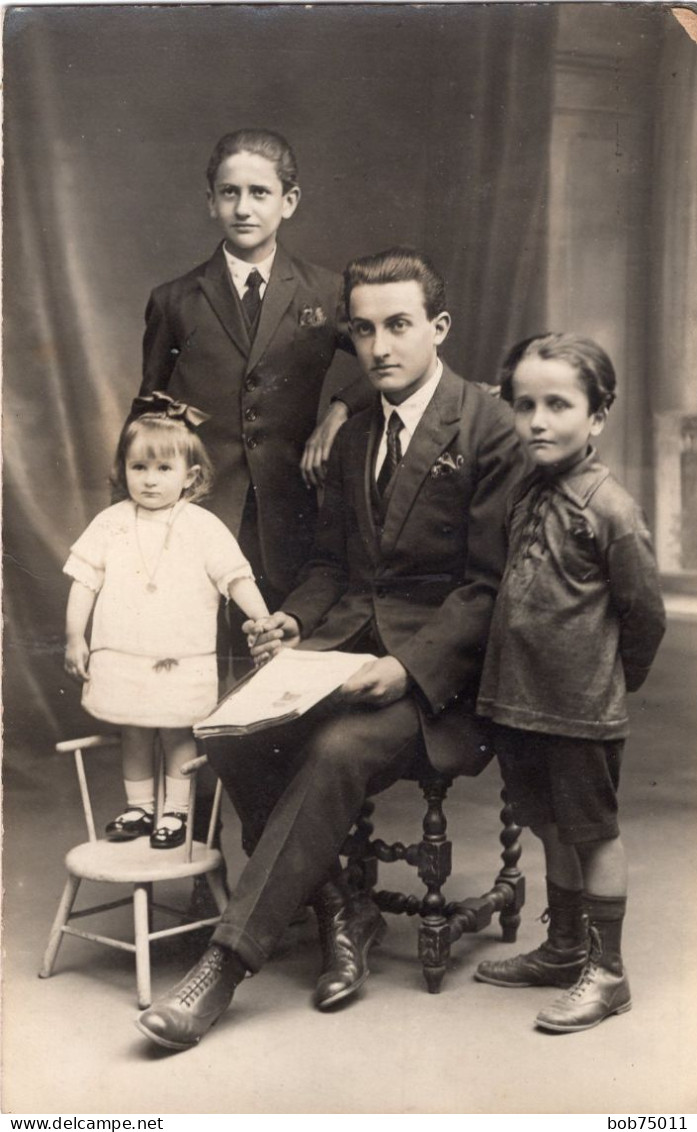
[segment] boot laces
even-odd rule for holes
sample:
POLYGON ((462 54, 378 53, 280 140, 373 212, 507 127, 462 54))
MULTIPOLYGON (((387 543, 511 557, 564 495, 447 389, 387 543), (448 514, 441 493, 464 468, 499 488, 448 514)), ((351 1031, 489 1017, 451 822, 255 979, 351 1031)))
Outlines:
POLYGON ((598 969, 602 948, 600 935, 597 929, 591 925, 589 929, 590 941, 590 950, 587 962, 577 981, 568 993, 568 999, 581 998, 587 987, 594 979, 598 969))
POLYGON ((190 1005, 198 999, 213 983, 222 969, 222 957, 216 949, 209 957, 203 958, 177 996, 181 1004, 185 1006, 190 1005))
POLYGON ((349 923, 345 909, 342 908, 327 918, 324 924, 325 930, 325 944, 329 955, 336 961, 351 959, 353 955, 353 946, 350 939, 346 934, 349 923))

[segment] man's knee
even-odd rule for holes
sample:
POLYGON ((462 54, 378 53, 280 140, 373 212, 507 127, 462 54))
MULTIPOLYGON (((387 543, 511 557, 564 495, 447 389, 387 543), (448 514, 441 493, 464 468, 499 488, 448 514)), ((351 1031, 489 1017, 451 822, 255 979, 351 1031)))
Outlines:
POLYGON ((355 742, 346 726, 343 717, 323 721, 321 725, 316 728, 307 741, 306 750, 307 761, 312 761, 315 765, 322 765, 340 770, 355 761, 355 742))
POLYGON ((366 783, 375 775, 379 775, 411 757, 419 729, 418 714, 402 703, 398 712, 390 709, 348 709, 322 721, 309 738, 306 747, 307 760, 312 763, 319 774, 325 771, 333 774, 359 778, 366 783))

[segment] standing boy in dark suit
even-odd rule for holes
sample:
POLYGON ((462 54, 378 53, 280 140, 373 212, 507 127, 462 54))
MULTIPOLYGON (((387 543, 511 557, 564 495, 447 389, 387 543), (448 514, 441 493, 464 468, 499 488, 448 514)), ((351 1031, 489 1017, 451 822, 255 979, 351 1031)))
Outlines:
POLYGON ((256 656, 284 646, 377 653, 341 688, 342 702, 326 701, 297 721, 239 739, 223 739, 207 747, 208 755, 243 817, 258 799, 258 784, 273 783, 259 839, 204 956, 188 976, 139 1018, 140 1031, 165 1048, 182 1049, 195 1045, 220 1016, 247 972, 260 970, 299 904, 311 901, 317 911, 325 965, 315 992, 315 1005, 323 1010, 355 993, 367 978, 367 953, 385 929, 379 911, 368 899, 351 904, 337 877, 338 852, 367 794, 384 788, 404 774, 420 742, 434 766, 449 773, 477 774, 491 757, 473 711, 491 615, 504 561, 503 519, 506 499, 519 474, 521 458, 508 407, 454 375, 436 356, 450 326, 442 281, 424 257, 410 250, 396 249, 352 262, 344 276, 352 337, 362 366, 378 395, 369 409, 354 416, 341 431, 332 452, 313 553, 301 583, 269 621, 245 624, 256 656))
MULTIPOLYGON (((338 345, 352 350, 342 313, 340 275, 290 256, 276 240, 282 221, 292 218, 300 199, 297 165, 292 149, 281 135, 266 129, 244 129, 223 136, 214 147, 207 168, 209 212, 225 236, 211 258, 182 277, 154 288, 146 309, 141 396, 160 390, 200 408, 211 417, 199 431, 214 464, 215 490, 206 505, 233 531, 270 609, 277 609, 295 582, 311 548, 317 509, 316 487, 322 479, 333 439, 350 412, 370 402, 370 388, 362 379, 342 391, 317 427, 317 414, 324 379, 338 345)), ((248 655, 237 614, 233 609, 229 627, 225 616, 220 617, 218 647, 221 680, 229 676, 230 653, 237 661, 238 674, 248 655)), ((210 776, 202 775, 197 800, 196 835, 203 835, 211 788, 210 776)), ((206 905, 206 885, 196 880, 194 901, 206 905)))
POLYGON ((300 199, 296 161, 289 144, 270 130, 247 129, 223 136, 214 149, 207 170, 209 212, 225 235, 211 259, 178 279, 155 288, 147 306, 141 395, 160 389, 183 401, 193 403, 211 416, 200 431, 217 473, 214 494, 209 505, 238 539, 270 608, 276 608, 294 584, 311 548, 316 514, 316 495, 312 487, 320 481, 334 436, 351 411, 367 404, 371 393, 363 380, 347 389, 333 402, 319 428, 316 421, 322 385, 338 344, 351 347, 340 317, 341 276, 290 256, 276 240, 280 224, 294 214, 300 199))

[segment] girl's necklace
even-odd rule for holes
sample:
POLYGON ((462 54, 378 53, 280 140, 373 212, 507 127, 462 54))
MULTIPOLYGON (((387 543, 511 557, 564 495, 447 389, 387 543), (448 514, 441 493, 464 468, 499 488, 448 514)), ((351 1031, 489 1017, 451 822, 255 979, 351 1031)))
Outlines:
POLYGON ((164 552, 168 550, 173 523, 181 508, 176 503, 172 508, 167 522, 164 536, 152 570, 149 569, 141 544, 139 525, 139 507, 136 503, 135 524, 136 543, 143 570, 148 580, 145 586, 146 592, 153 593, 157 591, 156 578, 164 552))

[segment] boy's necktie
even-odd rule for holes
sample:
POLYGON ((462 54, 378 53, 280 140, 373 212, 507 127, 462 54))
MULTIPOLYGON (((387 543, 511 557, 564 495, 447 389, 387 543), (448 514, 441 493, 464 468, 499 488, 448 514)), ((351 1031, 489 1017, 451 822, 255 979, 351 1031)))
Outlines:
POLYGON ((254 328, 261 304, 260 288, 264 280, 259 271, 255 268, 249 274, 246 280, 246 289, 242 298, 242 305, 249 323, 250 328, 254 328))
POLYGON ((387 449, 384 461, 377 478, 376 484, 379 495, 383 495, 402 458, 401 444, 399 434, 405 426, 396 411, 391 413, 387 427, 387 449))

